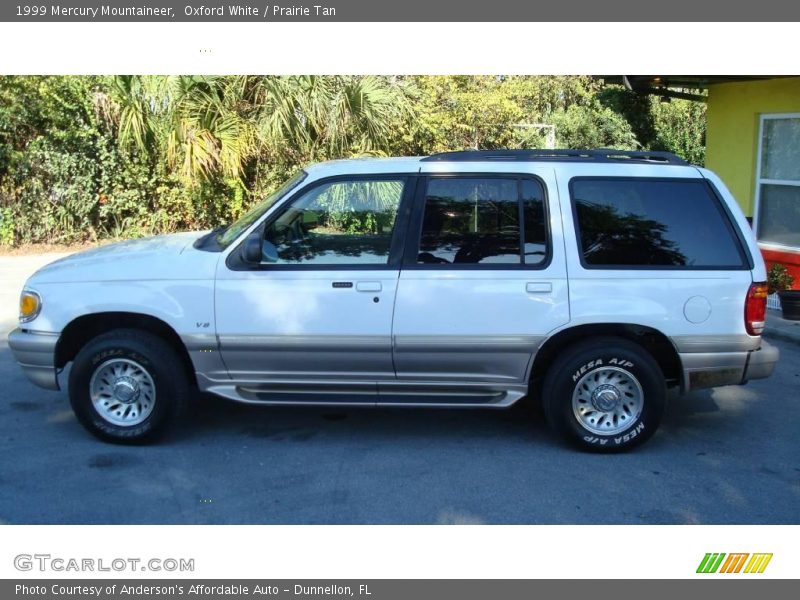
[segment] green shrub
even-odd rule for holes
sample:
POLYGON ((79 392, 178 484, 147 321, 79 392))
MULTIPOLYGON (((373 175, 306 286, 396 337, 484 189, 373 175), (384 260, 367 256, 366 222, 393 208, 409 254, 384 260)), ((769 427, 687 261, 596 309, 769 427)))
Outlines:
POLYGON ((9 246, 13 245, 15 237, 15 226, 12 211, 8 208, 0 209, 0 245, 5 246, 9 246))
POLYGON ((794 283, 794 278, 788 271, 787 266, 776 263, 769 268, 767 281, 768 289, 768 293, 772 294, 778 291, 788 290, 791 289, 794 283))

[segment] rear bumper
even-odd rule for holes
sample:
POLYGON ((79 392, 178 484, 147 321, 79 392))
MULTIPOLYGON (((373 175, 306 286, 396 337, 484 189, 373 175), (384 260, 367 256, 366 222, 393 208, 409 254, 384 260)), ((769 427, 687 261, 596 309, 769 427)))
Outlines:
POLYGON ((682 389, 687 392, 692 390, 729 385, 740 385, 752 379, 768 378, 772 373, 779 358, 779 350, 762 339, 760 348, 751 351, 681 353, 680 357, 683 367, 682 389))
POLYGON ((57 370, 55 364, 55 350, 59 337, 58 333, 49 333, 33 332, 17 328, 8 334, 8 343, 16 360, 30 381, 38 386, 46 389, 55 390, 60 390, 57 375, 57 370))
POLYGON ((780 354, 778 348, 762 340, 762 344, 760 349, 750 352, 747 365, 744 372, 743 382, 753 379, 767 378, 771 376, 778 361, 780 354))

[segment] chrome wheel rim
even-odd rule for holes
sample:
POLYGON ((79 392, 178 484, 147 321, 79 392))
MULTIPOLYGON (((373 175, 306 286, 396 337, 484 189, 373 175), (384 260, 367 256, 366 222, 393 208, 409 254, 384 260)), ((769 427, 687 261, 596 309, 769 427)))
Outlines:
POLYGON ((106 421, 116 426, 134 426, 140 424, 150 416, 155 405, 156 391, 152 377, 144 367, 135 361, 123 358, 116 358, 104 362, 96 368, 90 380, 89 388, 91 401, 97 413, 106 421))
POLYGON ((578 381, 573 391, 572 404, 574 415, 583 428, 595 434, 604 435, 615 435, 628 429, 638 418, 641 414, 644 402, 644 395, 639 381, 628 371, 618 367, 608 366, 588 372, 578 381))

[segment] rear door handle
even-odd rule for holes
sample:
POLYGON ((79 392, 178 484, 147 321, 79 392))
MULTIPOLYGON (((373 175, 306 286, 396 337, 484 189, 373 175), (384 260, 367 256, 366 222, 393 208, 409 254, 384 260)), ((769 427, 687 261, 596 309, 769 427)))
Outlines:
POLYGON ((357 291, 362 292, 378 292, 382 290, 381 282, 375 281, 360 281, 362 282, 357 282, 356 287, 357 291))
POLYGON ((549 282, 527 282, 526 287, 527 293, 535 294, 542 293, 552 293, 552 284, 549 282))

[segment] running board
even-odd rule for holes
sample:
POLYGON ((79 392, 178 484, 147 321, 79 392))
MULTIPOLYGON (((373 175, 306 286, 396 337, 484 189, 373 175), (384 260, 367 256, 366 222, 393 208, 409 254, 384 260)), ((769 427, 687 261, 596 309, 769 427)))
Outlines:
POLYGON ((417 390, 400 393, 395 391, 384 393, 361 389, 322 392, 301 390, 293 391, 256 386, 238 386, 231 384, 209 386, 205 391, 241 403, 260 405, 284 406, 291 405, 357 407, 386 407, 391 406, 445 408, 507 408, 526 395, 521 391, 498 391, 481 393, 476 391, 447 393, 442 391, 425 391, 417 390))

